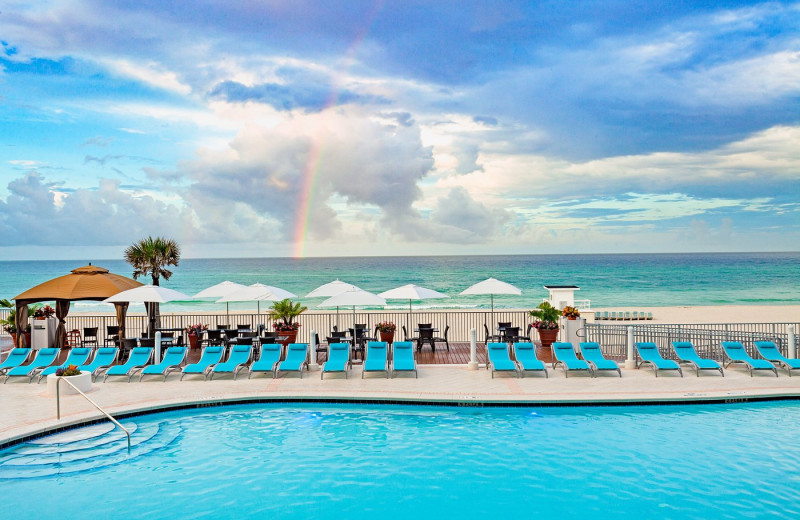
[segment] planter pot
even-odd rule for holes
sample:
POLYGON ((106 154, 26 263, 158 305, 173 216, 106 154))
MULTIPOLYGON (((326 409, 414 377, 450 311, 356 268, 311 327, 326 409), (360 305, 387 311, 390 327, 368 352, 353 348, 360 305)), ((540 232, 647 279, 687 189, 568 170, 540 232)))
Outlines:
MULTIPOLYGON (((73 376, 63 377, 74 385, 84 393, 91 391, 92 387, 91 372, 82 372, 81 374, 73 376)), ((47 391, 49 396, 56 397, 56 385, 58 378, 55 374, 47 375, 47 391)), ((60 395, 72 395, 77 394, 74 389, 65 383, 61 383, 60 388, 60 395)))
MULTIPOLYGON (((29 348, 31 347, 31 334, 32 333, 28 332, 23 333, 25 334, 26 347, 29 348)), ((14 347, 17 347, 17 333, 10 333, 14 347)))
POLYGON ((295 343, 297 338, 298 330, 292 330, 288 331, 278 331, 278 335, 287 337, 288 338, 281 343, 285 347, 292 343, 295 343))
POLYGON ((536 356, 545 363, 552 363, 554 360, 552 353, 552 344, 557 340, 559 329, 539 329, 538 331, 541 344, 536 350, 536 356))
POLYGON ((568 317, 568 320, 573 321, 577 319, 577 317, 568 317))
POLYGON ((188 340, 191 351, 198 348, 198 336, 195 334, 188 334, 188 340))
POLYGON ((393 342, 393 340, 395 332, 393 331, 391 332, 379 332, 380 337, 380 341, 385 342, 391 345, 393 342))

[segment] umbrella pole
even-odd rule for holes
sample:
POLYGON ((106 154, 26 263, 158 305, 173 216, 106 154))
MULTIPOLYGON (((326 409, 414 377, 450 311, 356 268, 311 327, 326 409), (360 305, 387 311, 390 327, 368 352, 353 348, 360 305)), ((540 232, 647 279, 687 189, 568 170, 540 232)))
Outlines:
POLYGON ((491 314, 492 318, 491 323, 492 323, 492 327, 494 327, 494 315, 493 298, 493 294, 491 294, 491 314))
POLYGON ((411 299, 409 299, 409 313, 408 317, 407 324, 409 328, 407 329, 410 331, 412 330, 410 324, 411 320, 412 308, 411 299))
POLYGON ((229 302, 226 302, 226 319, 228 327, 230 327, 229 307, 229 302))

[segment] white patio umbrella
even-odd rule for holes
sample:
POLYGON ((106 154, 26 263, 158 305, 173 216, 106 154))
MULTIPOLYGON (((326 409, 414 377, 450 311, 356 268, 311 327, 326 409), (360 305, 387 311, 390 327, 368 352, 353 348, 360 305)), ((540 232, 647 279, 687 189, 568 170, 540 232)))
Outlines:
MULTIPOLYGON (((219 298, 246 287, 245 285, 229 281, 224 281, 207 288, 194 295, 194 299, 213 298, 219 298)), ((226 301, 226 318, 229 322, 229 303, 226 301)))
POLYGON ((280 288, 259 283, 256 283, 249 286, 246 286, 236 291, 231 292, 221 298, 216 302, 247 301, 256 301, 258 306, 258 312, 260 315, 260 301, 281 301, 288 298, 293 298, 297 296, 295 294, 280 288))
MULTIPOLYGON (((360 290, 360 288, 354 285, 336 279, 336 280, 323 285, 315 289, 306 295, 309 297, 329 297, 334 296, 348 290, 360 290)), ((336 324, 338 328, 339 305, 336 308, 337 317, 336 315, 336 324)))
MULTIPOLYGON (((155 303, 164 303, 172 301, 187 301, 192 300, 192 297, 176 290, 150 284, 123 291, 103 300, 108 303, 116 303, 129 302, 150 304, 155 303)), ((147 305, 148 315, 149 331, 150 337, 154 337, 153 330, 156 319, 153 305, 147 305)), ((156 349, 156 361, 160 361, 160 354, 159 349, 156 349)))
POLYGON ((521 295, 522 291, 518 288, 510 284, 498 280, 494 278, 490 278, 488 279, 473 285, 460 293, 462 295, 483 295, 487 294, 491 295, 491 303, 492 323, 494 323, 494 314, 493 299, 495 294, 500 294, 521 295))
POLYGON ((362 306, 386 306, 385 299, 373 293, 356 288, 357 289, 344 291, 325 300, 317 306, 320 307, 329 307, 352 306, 353 310, 354 326, 356 318, 355 308, 357 305, 362 306))
POLYGON ((409 299, 409 312, 407 324, 410 330, 411 317, 412 311, 412 300, 449 298, 449 296, 434 290, 425 288, 414 284, 409 284, 380 293, 379 296, 388 299, 409 299))

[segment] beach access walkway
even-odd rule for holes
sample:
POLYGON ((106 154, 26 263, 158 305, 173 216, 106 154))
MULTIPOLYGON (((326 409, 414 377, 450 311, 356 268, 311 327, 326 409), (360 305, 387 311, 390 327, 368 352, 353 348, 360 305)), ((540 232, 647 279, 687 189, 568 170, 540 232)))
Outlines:
MULTIPOLYGON (((594 404, 699 402, 733 403, 756 399, 782 398, 800 399, 800 377, 789 377, 783 370, 777 378, 770 374, 751 377, 744 368, 728 368, 725 377, 705 375, 697 377, 688 369, 684 378, 671 374, 656 378, 650 369, 622 369, 622 378, 605 374, 594 378, 578 375, 565 379, 562 370, 551 370, 549 379, 538 375, 521 378, 498 375, 493 379, 487 369, 469 370, 465 365, 419 365, 419 379, 400 375, 390 379, 374 374, 361 379, 361 366, 354 367, 349 378, 330 376, 321 381, 319 368, 306 373, 302 379, 293 374, 276 379, 259 375, 249 379, 244 375, 234 381, 230 377, 205 381, 201 378, 179 380, 178 374, 171 375, 167 382, 154 378, 128 384, 124 379, 94 384, 88 395, 115 416, 186 405, 205 406, 229 402, 288 401, 335 401, 432 403, 468 406, 523 404, 535 406, 594 404)), ((103 416, 78 394, 61 396, 61 420, 56 420, 56 399, 47 394, 46 384, 28 384, 26 378, 18 378, 0 386, 0 445, 49 430, 98 419, 103 416)))

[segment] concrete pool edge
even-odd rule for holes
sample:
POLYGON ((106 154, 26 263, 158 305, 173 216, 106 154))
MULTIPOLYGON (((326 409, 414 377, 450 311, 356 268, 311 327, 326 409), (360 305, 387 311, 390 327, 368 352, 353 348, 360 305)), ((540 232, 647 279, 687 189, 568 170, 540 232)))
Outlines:
MULTIPOLYGON (((271 404, 275 403, 298 404, 356 404, 459 407, 463 408, 494 407, 582 407, 599 406, 604 407, 736 404, 755 402, 800 400, 800 391, 793 392, 757 393, 746 395, 706 395, 662 396, 647 398, 617 398, 544 400, 526 399, 497 399, 462 396, 457 398, 403 397, 380 397, 336 395, 321 396, 317 395, 273 396, 258 395, 229 397, 211 397, 204 399, 191 399, 134 406, 122 406, 108 411, 118 421, 133 417, 185 409, 195 409, 246 404, 271 404)), ((68 430, 109 421, 101 413, 95 412, 60 421, 53 419, 39 422, 20 429, 21 431, 5 436, 0 433, 0 450, 31 440, 68 430)))

